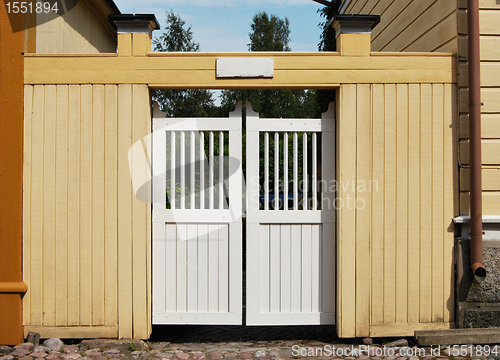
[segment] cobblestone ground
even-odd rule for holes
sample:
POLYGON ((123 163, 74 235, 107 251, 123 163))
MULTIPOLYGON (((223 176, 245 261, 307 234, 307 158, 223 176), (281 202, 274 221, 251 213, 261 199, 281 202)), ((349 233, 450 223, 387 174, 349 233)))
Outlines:
POLYGON ((452 356, 455 349, 442 346, 420 347, 413 344, 411 339, 399 339, 389 342, 395 339, 359 339, 350 341, 336 339, 334 326, 251 327, 231 326, 165 326, 154 328, 151 339, 146 342, 138 340, 61 340, 56 338, 48 339, 39 345, 36 339, 35 344, 27 342, 13 347, 0 345, 0 360, 168 360, 270 359, 274 360, 307 358, 361 360, 437 360, 500 359, 500 346, 491 345, 478 348, 471 346, 461 350, 460 356, 452 356))

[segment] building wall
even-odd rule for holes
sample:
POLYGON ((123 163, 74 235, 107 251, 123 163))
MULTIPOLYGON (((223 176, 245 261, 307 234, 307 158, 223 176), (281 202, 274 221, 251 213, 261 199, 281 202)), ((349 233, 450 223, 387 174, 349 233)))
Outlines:
POLYGON ((97 10, 91 6, 84 0, 79 0, 75 8, 61 16, 55 16, 52 12, 36 14, 36 53, 47 53, 60 54, 71 53, 75 54, 108 53, 115 53, 117 44, 116 31, 111 28, 106 19, 96 14, 97 10))
POLYGON ((128 160, 128 152, 131 144, 151 132, 151 122, 149 88, 145 85, 26 85, 25 89, 23 225, 23 276, 29 290, 24 298, 24 332, 37 331, 44 337, 94 337, 147 338, 151 330, 151 312, 150 205, 136 199, 132 189, 128 160))
MULTIPOLYGON (((483 215, 499 215, 500 209, 500 97, 500 2, 493 0, 480 0, 480 42, 482 101, 483 101, 481 122, 482 126, 483 198, 483 215)), ((467 1, 459 0, 458 25, 459 38, 458 43, 460 103, 460 129, 459 133, 460 141, 460 196, 461 200, 460 214, 469 215, 469 206, 468 131, 467 52, 467 28, 466 11, 467 1)))
POLYGON ((455 1, 447 0, 420 0, 416 1, 408 0, 350 0, 344 14, 372 14, 381 16, 381 21, 372 31, 372 51, 410 51, 423 52, 436 51, 457 53, 457 5, 455 1))
POLYGON ((415 330, 451 328, 454 321, 454 279, 452 255, 454 240, 453 216, 458 209, 457 156, 456 141, 457 133, 455 84, 358 84, 342 85, 338 94, 337 141, 337 179, 340 183, 339 196, 345 205, 338 210, 337 303, 339 337, 382 336, 412 336, 415 330), (345 206, 349 199, 357 199, 357 206, 345 206))

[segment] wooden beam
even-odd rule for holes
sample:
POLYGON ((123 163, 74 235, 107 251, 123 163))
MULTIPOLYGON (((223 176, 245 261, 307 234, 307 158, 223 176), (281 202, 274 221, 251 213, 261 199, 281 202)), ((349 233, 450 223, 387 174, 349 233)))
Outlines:
POLYGON ((219 89, 246 88, 329 88, 336 87, 340 84, 371 83, 454 83, 456 78, 455 57, 450 54, 439 54, 433 55, 418 53, 414 54, 372 53, 369 57, 342 56, 337 52, 313 53, 278 53, 274 52, 238 53, 208 53, 193 52, 189 53, 151 53, 144 57, 119 57, 115 54, 101 55, 31 55, 25 57, 25 84, 81 84, 85 83, 114 84, 146 84, 155 88, 196 88, 219 89), (247 79, 216 79, 216 60, 221 57, 245 57, 249 58, 270 57, 274 58, 274 78, 270 79, 257 78, 247 79))

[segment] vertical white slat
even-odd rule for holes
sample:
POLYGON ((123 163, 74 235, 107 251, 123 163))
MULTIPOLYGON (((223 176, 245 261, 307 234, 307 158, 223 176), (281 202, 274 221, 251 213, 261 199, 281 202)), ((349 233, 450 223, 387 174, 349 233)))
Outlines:
MULTIPOLYGON (((290 225, 286 224, 282 224, 280 225, 276 225, 280 227, 281 260, 280 269, 281 273, 280 290, 281 302, 280 311, 283 313, 287 313, 291 312, 291 297, 295 294, 292 294, 291 289, 292 284, 291 283, 291 232, 290 225)), ((295 267, 299 264, 294 264, 295 267)))
POLYGON ((304 132, 303 135, 303 210, 308 210, 308 176, 307 167, 308 163, 307 158, 308 153, 307 152, 307 133, 304 132))
POLYGON ((283 176, 284 182, 284 210, 288 210, 288 133, 285 132, 283 136, 284 151, 284 178, 283 176))
MULTIPOLYGON (((166 264, 165 273, 165 282, 167 291, 163 294, 159 294, 159 296, 164 296, 166 303, 166 312, 173 312, 177 311, 177 294, 178 290, 177 279, 177 228, 176 224, 163 224, 166 242, 165 243, 164 261, 166 264)), ((155 265, 154 264, 156 270, 156 263, 155 265)))
POLYGON ((264 202, 264 208, 265 210, 269 210, 269 136, 268 132, 265 132, 265 146, 264 155, 265 159, 264 180, 265 191, 264 202))
POLYGON ((202 130, 200 133, 200 161, 199 159, 200 165, 200 209, 205 209, 205 189, 204 191, 205 183, 205 162, 206 158, 204 150, 204 133, 202 130))
POLYGON ((195 314, 198 310, 198 273, 198 249, 197 226, 196 224, 187 224, 187 240, 185 241, 187 248, 187 296, 187 311, 195 314))
MULTIPOLYGON (((300 237, 301 235, 301 251, 302 255, 301 262, 302 266, 301 277, 302 282, 301 285, 301 293, 302 297, 301 302, 302 312, 313 312, 313 298, 318 301, 318 296, 313 296, 313 282, 316 276, 319 277, 319 264, 313 261, 313 249, 315 249, 311 237, 311 225, 307 224, 303 224, 301 227, 300 237), (312 269, 315 268, 315 271, 312 269)), ((316 260, 319 254, 316 254, 316 260)), ((318 246, 316 250, 320 250, 318 246)))
POLYGON ((224 209, 224 165, 224 134, 221 130, 219 133, 219 209, 224 209))
POLYGON ((303 265, 301 257, 302 251, 301 226, 300 224, 290 225, 290 281, 291 287, 290 291, 291 297, 291 313, 298 313, 302 311, 301 306, 303 296, 302 295, 302 279, 303 265))
POLYGON ((250 292, 248 296, 252 296, 256 301, 258 299, 260 303, 259 313, 270 313, 270 246, 269 248, 270 225, 266 224, 257 224, 254 226, 258 227, 260 255, 257 259, 258 263, 260 283, 259 292, 256 294, 250 292))
POLYGON ((229 311, 229 244, 229 224, 220 224, 219 227, 219 239, 218 243, 219 247, 219 259, 218 263, 219 269, 219 312, 224 313, 229 311))
POLYGON ((198 287, 198 312, 208 312, 208 257, 209 253, 208 248, 208 224, 197 224, 198 228, 198 273, 197 277, 198 287))
POLYGON ((321 225, 314 225, 312 233, 314 247, 313 248, 313 254, 317 253, 318 262, 322 271, 321 275, 318 276, 318 284, 322 278, 322 287, 321 312, 334 313, 336 305, 335 296, 335 281, 331 281, 331 279, 335 279, 336 274, 335 263, 332 259, 335 259, 336 254, 335 245, 335 223, 325 223, 321 225))
POLYGON ((209 161, 208 159, 209 165, 209 209, 214 209, 214 136, 212 131, 210 131, 209 138, 209 161))
POLYGON ((293 210, 298 210, 298 139, 297 132, 294 132, 293 135, 293 178, 294 190, 293 201, 294 207, 293 205, 293 210))
POLYGON ((208 268, 209 274, 208 278, 209 304, 209 312, 219 312, 219 303, 218 299, 219 289, 219 281, 218 266, 219 260, 218 245, 219 237, 218 230, 219 224, 209 224, 208 246, 209 248, 209 261, 208 268))
MULTIPOLYGON (((321 290, 320 289, 320 282, 322 278, 321 269, 324 275, 324 268, 323 264, 325 264, 324 259, 327 267, 334 268, 335 264, 334 258, 329 258, 328 255, 321 258, 323 249, 322 244, 321 233, 320 229, 322 225, 313 224, 315 225, 306 227, 305 231, 303 231, 303 235, 308 239, 305 241, 311 244, 311 267, 312 271, 311 275, 311 302, 312 306, 311 311, 316 312, 324 311, 324 308, 321 307, 322 303, 320 297, 321 290)), ((323 287, 326 283, 328 289, 335 286, 335 277, 323 279, 323 287)), ((335 302, 334 296, 331 300, 335 302)))
POLYGON ((270 247, 270 262, 269 260, 270 268, 270 313, 279 313, 281 310, 281 303, 280 299, 281 293, 280 287, 281 283, 281 262, 284 260, 281 257, 280 224, 271 224, 270 226, 269 249, 270 247))
POLYGON ((190 134, 190 201, 191 205, 190 207, 191 209, 195 209, 195 135, 194 131, 191 131, 190 134))
MULTIPOLYGON (((166 161, 166 138, 167 134, 166 131, 154 131, 153 134, 153 173, 156 179, 153 183, 153 210, 164 210, 166 207, 166 174, 167 170, 166 161)), ((171 204, 172 206, 172 199, 169 199, 171 204)), ((164 230, 160 233, 164 235, 164 230)), ((174 181, 172 178, 172 185, 174 181)), ((173 171, 172 166, 171 169, 173 171)))
POLYGON ((185 136, 185 132, 181 130, 180 149, 180 163, 181 177, 180 181, 181 191, 180 195, 181 197, 180 202, 181 204, 180 209, 186 209, 185 205, 185 201, 186 173, 186 161, 185 156, 186 158, 185 136))
MULTIPOLYGON (((166 225, 160 222, 153 222, 153 250, 152 257, 153 255, 154 273, 161 276, 153 276, 153 311, 155 312, 166 311, 166 297, 167 293, 166 288, 167 272, 166 268, 169 263, 166 257, 166 225)), ((170 293, 175 293, 175 287, 170 288, 170 293)))
POLYGON ((312 135, 312 174, 311 178, 312 184, 312 210, 316 210, 318 209, 317 204, 317 185, 318 181, 317 170, 317 134, 315 131, 312 135))
POLYGON ((279 152, 279 133, 275 131, 274 142, 274 173, 275 171, 274 178, 275 185, 274 188, 274 197, 275 195, 274 202, 275 210, 279 210, 279 165, 280 161, 279 152))
POLYGON ((171 134, 171 179, 170 200, 169 198, 170 202, 171 209, 175 209, 176 187, 176 174, 175 167, 176 163, 175 154, 176 140, 176 136, 174 131, 172 131, 171 134))
MULTIPOLYGON (((177 246, 177 269, 177 309, 175 309, 179 312, 187 312, 187 294, 186 263, 187 259, 186 252, 186 235, 187 230, 186 228, 187 224, 176 224, 177 230, 176 242, 177 246)), ((181 178, 181 184, 183 182, 181 178)), ((182 199, 181 202, 182 205, 182 199)))

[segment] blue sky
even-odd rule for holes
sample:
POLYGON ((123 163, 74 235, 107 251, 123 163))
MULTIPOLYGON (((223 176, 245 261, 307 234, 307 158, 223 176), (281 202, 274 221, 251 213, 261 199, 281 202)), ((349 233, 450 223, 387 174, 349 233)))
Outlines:
POLYGON ((291 51, 316 51, 321 31, 317 24, 323 20, 317 12, 321 5, 311 0, 273 0, 269 1, 249 0, 145 0, 141 1, 133 0, 114 0, 122 13, 140 14, 151 13, 155 14, 161 26, 162 30, 152 33, 157 36, 162 32, 165 26, 165 10, 172 10, 191 26, 195 41, 199 43, 201 51, 248 51, 247 45, 249 41, 248 35, 253 16, 260 11, 265 11, 270 14, 274 14, 281 18, 287 17, 290 22, 291 51))

